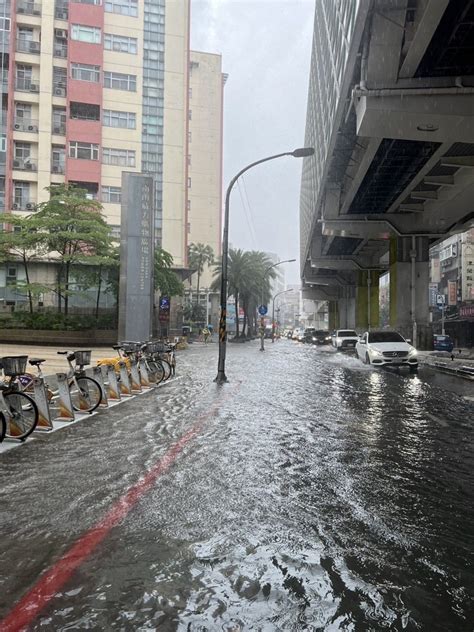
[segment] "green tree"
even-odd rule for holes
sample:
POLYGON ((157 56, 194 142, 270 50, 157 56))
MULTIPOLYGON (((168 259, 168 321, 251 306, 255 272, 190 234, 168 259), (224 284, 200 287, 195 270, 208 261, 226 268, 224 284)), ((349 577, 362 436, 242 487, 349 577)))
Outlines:
POLYGON ((184 287, 182 282, 177 275, 172 269, 173 261, 172 255, 164 249, 158 247, 155 249, 154 260, 154 287, 155 291, 159 291, 160 295, 169 297, 176 296, 182 296, 184 292, 184 287))
POLYGON ((47 250, 57 258, 58 262, 57 292, 58 296, 58 312, 61 312, 61 301, 64 301, 64 314, 68 315, 69 299, 71 294, 70 285, 72 267, 78 264, 89 264, 100 265, 100 261, 109 252, 112 242, 110 229, 101 213, 102 207, 98 202, 87 197, 87 191, 70 184, 59 184, 47 188, 50 194, 50 200, 39 205, 35 215, 41 223, 42 229, 46 236, 47 250))
POLYGON ((258 251, 251 251, 247 253, 247 280, 244 286, 241 294, 241 298, 244 315, 244 322, 242 335, 252 334, 257 326, 257 308, 261 301, 266 305, 271 298, 271 281, 275 278, 276 274, 274 268, 271 268, 272 262, 264 252, 258 251))
POLYGON ((188 252, 188 261, 190 268, 196 271, 197 275, 197 302, 199 302, 200 280, 205 265, 212 265, 214 261, 214 253, 212 248, 210 245, 206 245, 202 243, 193 243, 189 245, 188 252))
POLYGON ((36 214, 23 216, 10 213, 0 214, 0 222, 8 228, 0 231, 0 256, 2 261, 20 260, 24 268, 26 282, 17 284, 16 289, 27 294, 30 314, 34 312, 34 297, 51 290, 43 284, 31 283, 30 264, 46 254, 47 250, 46 236, 41 229, 41 222, 36 214))

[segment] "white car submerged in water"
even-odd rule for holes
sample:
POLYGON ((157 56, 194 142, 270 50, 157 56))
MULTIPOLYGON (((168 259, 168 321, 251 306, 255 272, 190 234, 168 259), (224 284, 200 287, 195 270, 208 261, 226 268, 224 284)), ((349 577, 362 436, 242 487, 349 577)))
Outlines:
POLYGON ((417 350, 397 332, 391 331, 372 331, 370 332, 365 332, 359 339, 356 345, 356 351, 357 355, 364 363, 376 366, 388 366, 407 367, 414 373, 418 367, 418 357, 417 350))

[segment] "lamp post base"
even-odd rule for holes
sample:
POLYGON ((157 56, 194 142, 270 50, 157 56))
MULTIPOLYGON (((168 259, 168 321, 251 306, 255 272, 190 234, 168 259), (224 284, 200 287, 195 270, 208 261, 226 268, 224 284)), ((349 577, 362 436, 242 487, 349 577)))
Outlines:
POLYGON ((214 380, 215 383, 219 384, 223 384, 228 382, 228 380, 224 372, 218 371, 218 373, 215 379, 214 380))

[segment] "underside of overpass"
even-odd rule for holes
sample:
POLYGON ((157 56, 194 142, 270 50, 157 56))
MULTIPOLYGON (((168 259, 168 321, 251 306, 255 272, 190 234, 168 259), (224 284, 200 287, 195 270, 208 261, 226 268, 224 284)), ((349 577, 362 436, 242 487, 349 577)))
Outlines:
POLYGON ((353 14, 350 30, 346 30, 345 63, 341 63, 338 51, 342 44, 325 33, 342 32, 347 21, 340 21, 340 3, 323 0, 316 6, 314 43, 307 116, 306 143, 318 148, 314 158, 305 159, 301 196, 301 227, 302 281, 307 295, 329 296, 343 305, 352 300, 356 308, 343 311, 340 326, 377 327, 373 303, 379 275, 390 269, 392 325, 424 344, 430 338, 428 300, 428 253, 430 244, 474 225, 474 10, 474 0, 362 0, 353 14), (320 86, 334 74, 334 68, 339 68, 336 90, 337 101, 330 121, 323 98, 334 99, 334 94, 321 94, 320 86))

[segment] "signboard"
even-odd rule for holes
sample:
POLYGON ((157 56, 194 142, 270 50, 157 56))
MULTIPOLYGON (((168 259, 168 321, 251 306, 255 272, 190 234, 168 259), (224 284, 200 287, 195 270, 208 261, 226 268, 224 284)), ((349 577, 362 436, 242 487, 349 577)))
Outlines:
POLYGON ((126 340, 146 341, 151 337, 152 331, 153 297, 154 219, 154 182, 151 176, 128 172, 122 172, 120 267, 119 314, 119 339, 126 340))
POLYGON ((438 287, 438 283, 430 283, 429 286, 429 305, 432 307, 436 306, 437 302, 438 287))
POLYGON ((436 304, 439 306, 444 306, 445 302, 445 296, 442 294, 437 294, 436 300, 436 304))
POLYGON ((474 300, 474 245, 465 242, 462 246, 462 267, 461 300, 466 301, 474 300))
POLYGON ((265 316, 267 314, 268 310, 266 305, 261 305, 258 307, 258 311, 261 316, 265 316))
POLYGON ((170 318, 170 298, 165 296, 161 296, 159 302, 159 318, 160 322, 169 322, 170 318))
POLYGON ((474 318, 474 305, 470 305, 466 306, 462 306, 459 311, 459 313, 460 317, 467 318, 474 318))
POLYGON ((448 281, 448 305, 452 306, 457 305, 457 282, 455 281, 448 281))

